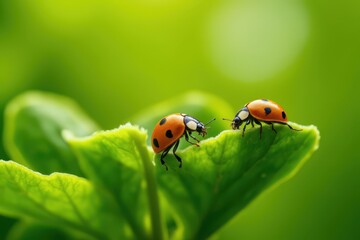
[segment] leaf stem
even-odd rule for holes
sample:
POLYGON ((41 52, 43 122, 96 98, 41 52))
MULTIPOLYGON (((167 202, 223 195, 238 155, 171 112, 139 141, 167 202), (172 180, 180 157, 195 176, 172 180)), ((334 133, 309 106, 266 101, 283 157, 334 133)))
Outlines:
POLYGON ((147 147, 146 142, 139 138, 134 136, 135 142, 141 156, 143 162, 144 170, 145 177, 147 185, 147 191, 149 203, 149 208, 151 221, 152 231, 152 235, 151 239, 163 240, 161 217, 159 205, 159 200, 155 178, 154 173, 154 168, 151 164, 151 161, 147 147))

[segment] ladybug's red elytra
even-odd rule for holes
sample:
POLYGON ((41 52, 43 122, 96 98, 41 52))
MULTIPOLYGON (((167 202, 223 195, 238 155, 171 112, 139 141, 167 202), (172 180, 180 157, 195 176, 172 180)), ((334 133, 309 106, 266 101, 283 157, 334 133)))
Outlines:
MULTIPOLYGON (((233 120, 231 125, 234 130, 239 128, 244 122, 245 124, 243 128, 242 135, 243 137, 247 125, 251 124, 254 128, 254 123, 260 126, 260 139, 262 134, 262 126, 261 122, 271 125, 273 131, 276 133, 273 123, 277 123, 287 125, 291 130, 300 131, 302 130, 292 128, 288 123, 287 115, 282 107, 278 104, 270 100, 264 99, 258 99, 248 103, 241 109, 237 112, 233 120)), ((228 118, 223 120, 229 120, 228 118)))
POLYGON ((175 153, 179 145, 180 139, 183 136, 185 136, 185 140, 193 145, 199 146, 199 140, 192 135, 192 132, 198 132, 198 134, 204 137, 207 133, 205 126, 209 123, 216 119, 213 119, 209 122, 205 124, 194 118, 185 114, 176 113, 167 116, 161 119, 156 125, 152 134, 151 140, 153 149, 156 154, 162 152, 160 160, 162 165, 165 165, 167 171, 168 169, 164 160, 165 156, 167 155, 171 148, 173 148, 173 153, 176 158, 180 163, 179 167, 183 166, 182 165, 182 161, 180 157, 175 153), (196 141, 197 142, 192 142, 189 140, 189 136, 196 141))

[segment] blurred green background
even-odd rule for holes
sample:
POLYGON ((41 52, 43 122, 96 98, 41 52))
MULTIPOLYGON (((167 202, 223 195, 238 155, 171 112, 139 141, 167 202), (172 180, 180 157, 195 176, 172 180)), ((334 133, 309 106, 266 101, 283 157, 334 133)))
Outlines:
MULTIPOLYGON (((258 0, 210 0, 204 1, 174 0, 101 0, 30 0, 0 0, 0 101, 1 115, 8 100, 27 89, 37 89, 55 92, 72 97, 105 129, 114 128, 154 104, 185 93, 191 90, 198 90, 215 95, 230 103, 235 112, 247 102, 259 98, 269 98, 281 104, 286 110, 290 120, 305 125, 313 124, 319 127, 321 134, 320 149, 292 180, 258 198, 218 233, 217 239, 360 239, 360 157, 357 148, 360 131, 357 123, 360 116, 360 108, 356 105, 360 78, 360 1, 258 0)), ((1 218, 1 225, 5 232, 12 220, 1 218)), ((1 145, 1 158, 8 158, 1 145)))

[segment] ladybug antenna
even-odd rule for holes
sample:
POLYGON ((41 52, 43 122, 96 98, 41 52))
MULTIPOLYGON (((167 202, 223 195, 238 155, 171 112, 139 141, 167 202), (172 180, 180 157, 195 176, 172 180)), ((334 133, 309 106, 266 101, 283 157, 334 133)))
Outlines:
POLYGON ((222 118, 222 120, 224 120, 228 121, 233 122, 233 120, 225 118, 222 118))
POLYGON ((215 118, 212 119, 205 124, 203 125, 205 126, 209 124, 215 120, 217 119, 215 118))

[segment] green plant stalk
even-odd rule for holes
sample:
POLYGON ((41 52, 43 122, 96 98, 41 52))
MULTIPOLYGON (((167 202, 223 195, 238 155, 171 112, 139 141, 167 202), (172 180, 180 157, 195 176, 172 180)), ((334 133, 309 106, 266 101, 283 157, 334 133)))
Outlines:
POLYGON ((155 168, 151 165, 151 161, 148 152, 147 146, 144 141, 134 134, 133 137, 135 144, 138 149, 142 159, 144 168, 144 173, 147 185, 147 192, 149 203, 150 216, 151 220, 152 231, 152 235, 151 239, 163 240, 163 236, 161 218, 159 204, 159 200, 156 181, 155 182, 154 169, 155 168))

